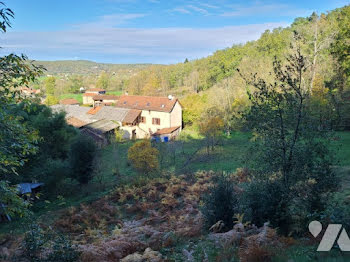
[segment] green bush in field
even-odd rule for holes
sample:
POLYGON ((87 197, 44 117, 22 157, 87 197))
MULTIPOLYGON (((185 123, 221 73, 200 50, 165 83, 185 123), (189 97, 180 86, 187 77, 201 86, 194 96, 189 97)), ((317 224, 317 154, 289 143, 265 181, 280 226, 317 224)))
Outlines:
POLYGON ((74 262, 78 260, 79 256, 79 252, 75 250, 75 249, 70 240, 63 235, 61 235, 55 232, 50 232, 46 231, 37 224, 35 223, 31 223, 28 230, 25 234, 23 244, 24 256, 32 262, 74 262))
POLYGON ((69 158, 71 170, 72 178, 76 179, 80 184, 87 184, 92 178, 93 172, 93 162, 97 149, 95 144, 93 140, 86 136, 82 135, 78 135, 72 143, 71 145, 69 158))
POLYGON ((234 220, 233 215, 237 212, 238 206, 238 201, 236 193, 234 189, 234 184, 227 178, 223 176, 220 176, 215 184, 209 191, 210 193, 204 196, 203 200, 204 204, 202 208, 202 212, 204 216, 207 229, 219 221, 222 220, 224 224, 224 230, 231 230, 234 224, 234 220))

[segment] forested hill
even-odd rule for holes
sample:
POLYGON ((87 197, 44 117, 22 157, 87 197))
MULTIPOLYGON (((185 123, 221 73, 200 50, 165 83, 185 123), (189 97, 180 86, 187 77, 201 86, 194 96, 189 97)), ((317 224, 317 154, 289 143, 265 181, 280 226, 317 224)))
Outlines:
MULTIPOLYGON (((277 28, 271 31, 267 30, 257 41, 252 41, 242 45, 238 45, 222 50, 216 52, 209 57, 192 61, 187 61, 178 64, 166 66, 153 65, 140 72, 129 80, 128 88, 131 93, 142 94, 157 94, 170 92, 181 95, 186 94, 192 91, 197 92, 204 91, 221 84, 225 81, 236 77, 238 68, 245 74, 256 73, 267 78, 272 69, 272 63, 275 57, 283 61, 287 53, 291 51, 290 46, 293 41, 295 33, 297 33, 302 44, 302 53, 307 57, 310 62, 312 67, 313 81, 318 78, 323 78, 319 81, 329 82, 334 75, 338 65, 335 61, 342 56, 341 51, 337 53, 337 47, 340 47, 339 34, 346 30, 346 26, 350 16, 350 6, 336 9, 325 14, 312 14, 308 17, 302 18, 296 18, 294 22, 287 28, 277 28)), ((236 78, 234 82, 240 82, 240 79, 236 78)))
POLYGON ((150 66, 150 64, 119 64, 97 63, 92 61, 82 60, 63 60, 61 61, 36 61, 35 64, 39 64, 44 66, 47 70, 46 74, 52 75, 67 74, 74 75, 72 74, 81 75, 96 75, 103 71, 111 73, 119 73, 129 75, 131 75, 137 72, 150 66))

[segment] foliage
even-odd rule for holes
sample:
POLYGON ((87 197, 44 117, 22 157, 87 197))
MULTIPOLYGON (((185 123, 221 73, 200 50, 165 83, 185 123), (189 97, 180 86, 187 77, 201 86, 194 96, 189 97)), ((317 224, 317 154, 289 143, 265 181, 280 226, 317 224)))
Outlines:
POLYGON ((44 81, 44 83, 45 91, 47 95, 52 95, 50 96, 54 95, 55 92, 56 78, 52 76, 47 77, 44 81))
POLYGON ((201 114, 205 111, 207 99, 207 95, 191 94, 182 99, 181 102, 184 108, 183 116, 183 120, 185 125, 190 125, 200 120, 201 114))
POLYGON ((128 159, 132 164, 133 166, 138 172, 148 174, 155 171, 159 168, 158 158, 159 152, 156 148, 152 147, 151 143, 147 140, 142 140, 144 141, 139 141, 135 143, 132 147, 129 148, 128 153, 128 159))
POLYGON ((87 184, 92 178, 93 165, 93 161, 95 156, 96 149, 96 145, 93 140, 88 137, 83 135, 78 135, 74 140, 71 145, 70 152, 70 156, 69 158, 72 175, 72 178, 76 179, 80 184, 87 184))
POLYGON ((45 230, 37 224, 31 223, 29 226, 29 230, 25 233, 24 242, 24 254, 30 261, 37 262, 72 262, 76 261, 79 257, 79 253, 74 248, 70 240, 63 235, 59 234, 55 232, 49 232, 45 230))
POLYGON ((96 86, 97 88, 101 88, 106 90, 108 89, 110 84, 109 80, 109 76, 105 73, 107 72, 101 72, 98 79, 97 80, 96 86))
MULTIPOLYGON (((12 114, 12 110, 15 106, 16 102, 20 99, 17 89, 22 86, 28 85, 29 82, 33 80, 42 73, 42 68, 34 65, 23 55, 19 56, 14 54, 0 57, 0 179, 1 189, 2 193, 0 197, 0 202, 7 204, 6 210, 12 214, 23 214, 25 205, 14 193, 13 189, 8 183, 4 181, 5 175, 9 176, 16 172, 17 168, 23 166, 27 158, 30 154, 34 154, 37 150, 35 144, 38 140, 37 133, 26 125, 21 122, 21 117, 17 115, 12 114)), ((5 32, 10 25, 10 18, 14 16, 13 12, 9 9, 4 7, 0 9, 0 32, 5 32)), ((0 7, 5 5, 0 1, 0 7)))
POLYGON ((117 142, 123 142, 124 140, 123 136, 124 132, 122 130, 116 129, 114 133, 116 143, 117 142))
POLYGON ((338 21, 338 32, 335 39, 334 43, 332 45, 332 52, 338 60, 347 80, 350 81, 349 76, 350 78, 350 64, 349 60, 350 46, 349 42, 350 36, 350 6, 346 6, 341 9, 338 16, 337 15, 338 21))
POLYGON ((200 126, 200 133, 205 137, 206 141, 207 148, 207 152, 209 155, 209 152, 210 146, 213 152, 214 148, 218 141, 218 139, 222 133, 224 128, 224 124, 223 120, 219 117, 210 117, 209 119, 201 121, 200 126))
POLYGON ((59 103, 59 101, 57 97, 53 95, 48 95, 45 100, 45 105, 50 106, 55 105, 59 103))
POLYGON ((202 208, 202 212, 205 218, 206 224, 208 228, 213 225, 219 221, 223 221, 224 225, 223 229, 228 230, 232 229, 234 222, 234 215, 237 211, 238 206, 238 202, 237 195, 235 191, 234 184, 228 178, 223 175, 218 177, 218 181, 214 185, 209 191, 210 193, 204 196, 203 201, 204 203, 202 208))
POLYGON ((51 109, 45 105, 33 104, 27 105, 23 103, 18 103, 12 112, 17 115, 21 116, 21 122, 36 131, 39 138, 37 144, 38 152, 34 155, 28 156, 28 160, 22 167, 18 168, 19 176, 7 177, 13 183, 37 181, 45 183, 44 191, 52 197, 55 194, 61 193, 62 188, 66 188, 62 183, 70 176, 69 168, 67 161, 70 145, 72 140, 77 134, 75 129, 67 124, 63 113, 53 113, 51 109), (60 140, 60 144, 56 142, 60 140))
POLYGON ((10 186, 8 182, 4 181, 0 181, 0 212, 3 213, 3 211, 8 215, 11 217, 17 216, 21 216, 22 217, 28 214, 28 209, 27 211, 28 203, 23 201, 23 199, 19 196, 18 195, 18 190, 16 186, 10 186), (6 206, 2 206, 3 203, 6 206))
MULTIPOLYGON (((263 198, 258 205, 250 206, 253 211, 259 204, 262 208, 274 203, 275 209, 267 209, 262 211, 265 215, 269 216, 270 220, 274 220, 274 226, 279 227, 283 233, 291 233, 292 228, 301 228, 305 223, 302 218, 306 219, 305 214, 322 210, 322 194, 335 190, 337 185, 337 180, 331 169, 332 158, 328 149, 326 137, 327 131, 327 125, 320 125, 319 119, 314 119, 309 110, 310 95, 303 79, 306 69, 307 60, 302 54, 298 46, 295 54, 288 57, 288 64, 284 67, 275 60, 274 69, 276 80, 274 84, 268 84, 263 79, 254 79, 247 82, 255 86, 255 91, 249 94, 252 105, 250 110, 246 113, 245 117, 256 135, 256 142, 248 157, 253 160, 256 173, 255 180, 268 187, 272 184, 276 189, 278 193, 273 201, 263 198)), ((252 214, 252 223, 260 219, 258 214, 252 214)), ((259 194, 258 190, 252 190, 259 194)))
POLYGON ((43 260, 41 257, 41 253, 44 249, 45 241, 46 243, 45 235, 42 229, 39 225, 35 224, 31 224, 29 227, 29 231, 25 233, 24 242, 24 247, 25 255, 30 261, 35 262, 39 262, 43 260))

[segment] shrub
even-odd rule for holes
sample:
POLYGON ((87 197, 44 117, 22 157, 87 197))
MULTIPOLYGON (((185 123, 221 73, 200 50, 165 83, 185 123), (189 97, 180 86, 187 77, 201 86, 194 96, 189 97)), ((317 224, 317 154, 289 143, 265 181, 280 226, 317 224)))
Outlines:
POLYGON ((55 105, 59 103, 59 102, 58 98, 52 95, 48 95, 46 99, 45 100, 45 104, 48 106, 55 105))
POLYGON ((79 252, 78 252, 74 249, 70 240, 68 239, 63 235, 57 235, 52 244, 52 251, 48 256, 46 260, 46 261, 55 262, 73 262, 78 260, 79 256, 79 252))
POLYGON ((41 254, 44 249, 45 244, 47 241, 46 237, 42 229, 39 225, 35 224, 30 224, 29 229, 26 233, 24 239, 24 255, 31 261, 42 261, 42 257, 41 254))
POLYGON ((159 167, 159 163, 158 159, 159 151, 155 148, 152 147, 150 141, 148 140, 142 140, 144 141, 139 141, 135 143, 132 147, 129 148, 128 153, 128 159, 132 164, 135 169, 139 172, 148 174, 153 171, 157 170, 159 167))
POLYGON ((234 222, 233 216, 237 210, 238 204, 237 195, 234 189, 234 185, 228 178, 224 176, 220 176, 216 184, 209 190, 210 194, 204 196, 204 204, 202 210, 202 212, 205 218, 206 226, 209 227, 221 220, 223 221, 224 225, 223 229, 228 230, 232 229, 234 222))
POLYGON ((41 165, 34 168, 28 173, 32 178, 36 178, 40 182, 44 183, 45 186, 43 188, 45 194, 49 197, 53 197, 58 194, 62 194, 62 190, 65 190, 64 181, 71 175, 70 172, 68 162, 57 159, 56 160, 48 158, 46 161, 41 163, 41 165))
POLYGON ((36 223, 30 223, 29 229, 25 234, 23 244, 24 256, 28 259, 33 262, 73 262, 78 260, 79 254, 74 248, 70 240, 63 235, 57 234, 56 232, 52 232, 46 231, 36 223))
POLYGON ((270 221, 274 226, 278 226, 285 217, 285 215, 279 213, 281 201, 283 193, 281 188, 277 183, 269 182, 257 181, 259 182, 253 182, 249 184, 244 192, 242 199, 242 204, 248 218, 252 223, 258 226, 262 226, 265 222, 270 221))
POLYGON ((72 177, 77 180, 81 184, 86 184, 92 179, 93 161, 95 156, 96 150, 96 146, 94 142, 89 137, 82 135, 78 135, 76 139, 72 142, 70 150, 70 165, 72 173, 72 177))

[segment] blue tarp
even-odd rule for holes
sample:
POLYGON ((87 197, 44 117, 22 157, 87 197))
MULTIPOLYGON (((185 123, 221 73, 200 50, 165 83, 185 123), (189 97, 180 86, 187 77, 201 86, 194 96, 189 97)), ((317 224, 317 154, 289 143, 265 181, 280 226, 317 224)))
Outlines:
POLYGON ((31 193, 33 188, 34 189, 37 188, 45 184, 42 183, 20 183, 22 184, 18 184, 17 188, 18 188, 20 194, 22 194, 31 193))

